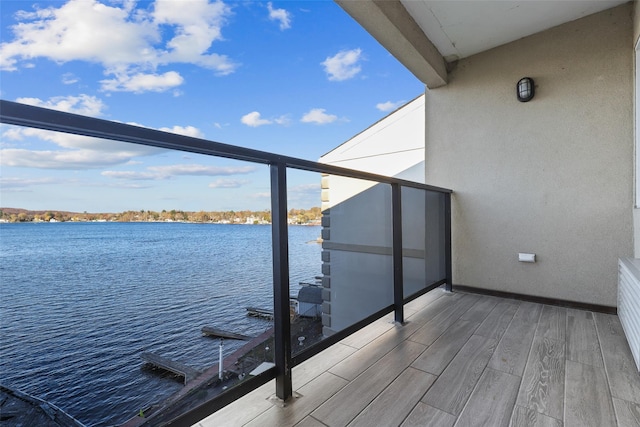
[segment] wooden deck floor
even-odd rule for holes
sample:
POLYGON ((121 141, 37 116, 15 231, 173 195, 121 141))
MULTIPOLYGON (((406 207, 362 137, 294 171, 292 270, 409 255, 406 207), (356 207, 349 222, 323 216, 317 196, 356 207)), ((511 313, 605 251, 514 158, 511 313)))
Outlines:
POLYGON ((407 323, 402 326, 393 325, 390 315, 372 324, 292 370, 296 398, 282 407, 275 398, 272 381, 197 424, 202 427, 225 426, 438 426, 550 426, 640 426, 640 379, 617 316, 477 295, 445 292, 438 289, 408 304, 405 312, 407 323))

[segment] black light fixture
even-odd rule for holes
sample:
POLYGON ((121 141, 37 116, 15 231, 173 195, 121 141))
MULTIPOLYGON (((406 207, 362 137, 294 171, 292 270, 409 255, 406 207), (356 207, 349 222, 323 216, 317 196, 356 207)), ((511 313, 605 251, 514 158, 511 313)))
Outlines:
POLYGON ((517 89, 517 97, 518 101, 523 102, 527 102, 533 98, 535 91, 535 87, 533 79, 529 77, 523 77, 518 81, 516 89, 517 89))

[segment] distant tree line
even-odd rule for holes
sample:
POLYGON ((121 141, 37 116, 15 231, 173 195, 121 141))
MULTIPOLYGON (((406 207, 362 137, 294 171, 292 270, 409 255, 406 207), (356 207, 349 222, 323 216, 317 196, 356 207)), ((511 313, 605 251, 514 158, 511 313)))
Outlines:
MULTIPOLYGON (((43 211, 35 211, 13 208, 0 208, 0 221, 5 222, 68 222, 72 221, 85 222, 175 222, 217 223, 256 224, 271 224, 271 214, 270 210, 256 211, 245 210, 237 211, 200 211, 196 212, 177 210, 164 210, 160 212, 148 210, 132 211, 126 211, 119 213, 84 213, 51 210, 43 211)), ((319 206, 308 209, 291 209, 288 213, 288 222, 294 224, 319 224, 322 215, 319 206)))

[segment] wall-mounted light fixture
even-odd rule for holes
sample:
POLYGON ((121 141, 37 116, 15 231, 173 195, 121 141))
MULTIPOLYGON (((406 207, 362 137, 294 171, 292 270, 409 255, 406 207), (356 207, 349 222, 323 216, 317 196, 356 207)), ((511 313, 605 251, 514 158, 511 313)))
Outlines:
POLYGON ((518 101, 523 102, 527 102, 533 98, 535 91, 535 87, 533 79, 529 77, 523 77, 518 81, 516 89, 517 89, 517 97, 518 101))

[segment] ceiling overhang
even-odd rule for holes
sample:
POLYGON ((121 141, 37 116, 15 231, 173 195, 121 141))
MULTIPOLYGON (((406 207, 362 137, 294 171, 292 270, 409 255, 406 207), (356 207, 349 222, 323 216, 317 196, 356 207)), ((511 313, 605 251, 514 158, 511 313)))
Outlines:
POLYGON ((447 63, 473 55, 568 22, 626 3, 629 0, 572 0, 568 1, 512 0, 496 1, 474 0, 451 1, 443 0, 334 0, 353 18, 430 89, 447 84, 447 63))
POLYGON ((447 73, 445 60, 434 45, 425 34, 400 1, 366 1, 336 0, 336 2, 388 50, 420 80, 432 89, 447 84, 447 73))

